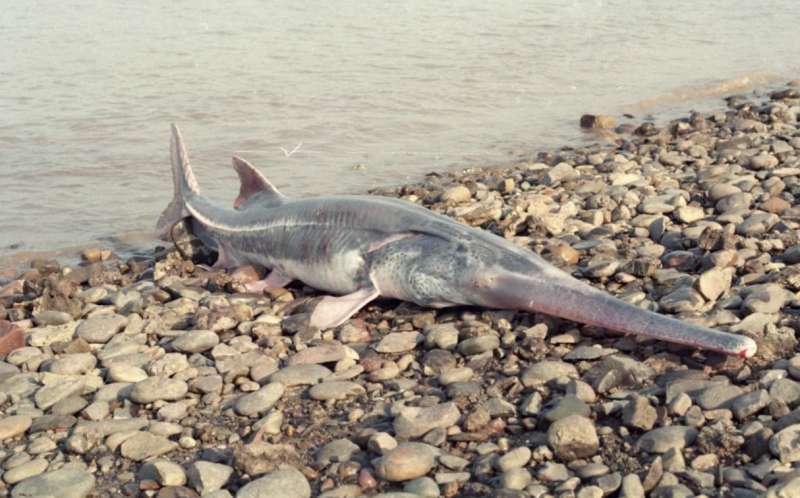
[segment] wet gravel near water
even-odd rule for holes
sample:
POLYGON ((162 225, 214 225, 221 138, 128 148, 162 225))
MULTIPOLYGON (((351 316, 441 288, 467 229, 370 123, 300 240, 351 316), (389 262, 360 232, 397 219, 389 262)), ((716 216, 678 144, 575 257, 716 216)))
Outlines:
POLYGON ((579 497, 800 497, 800 356, 796 356, 800 282, 799 208, 794 197, 800 194, 800 95, 791 87, 771 95, 730 97, 726 108, 709 115, 694 114, 663 125, 615 126, 608 116, 587 117, 581 123, 598 129, 597 145, 548 153, 517 152, 513 165, 427 177, 424 183, 371 193, 406 199, 517 242, 569 273, 634 304, 706 326, 752 337, 760 345, 756 357, 744 361, 535 314, 462 308, 433 311, 394 301, 372 303, 337 330, 317 330, 306 323, 320 293, 298 284, 257 295, 244 292, 244 285, 264 275, 261 267, 209 272, 194 264, 204 257, 184 234, 180 253, 170 248, 122 262, 106 251, 87 251, 83 265, 62 267, 57 261, 35 261, 29 270, 0 270, 0 496, 290 497, 413 496, 579 497))

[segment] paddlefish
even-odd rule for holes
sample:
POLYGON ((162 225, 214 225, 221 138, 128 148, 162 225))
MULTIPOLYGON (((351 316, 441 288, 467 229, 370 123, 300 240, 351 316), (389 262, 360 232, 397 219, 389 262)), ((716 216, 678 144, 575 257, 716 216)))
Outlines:
POLYGON ((309 324, 322 329, 338 327, 369 303, 381 296, 415 303, 423 307, 442 308, 461 305, 542 313, 615 331, 647 337, 744 358, 753 357, 758 347, 753 339, 692 324, 628 304, 561 271, 535 253, 497 235, 464 224, 407 201, 368 195, 330 196, 302 199, 287 199, 254 166, 236 156, 232 164, 242 183, 233 207, 218 206, 202 195, 193 174, 178 127, 172 125, 171 152, 174 197, 157 224, 156 236, 165 236, 176 222, 188 218, 205 243, 217 249, 219 256, 213 268, 229 268, 246 264, 260 264, 270 271, 264 279, 250 285, 249 291, 262 292, 266 286, 283 287, 296 280, 327 294, 310 314, 309 324))

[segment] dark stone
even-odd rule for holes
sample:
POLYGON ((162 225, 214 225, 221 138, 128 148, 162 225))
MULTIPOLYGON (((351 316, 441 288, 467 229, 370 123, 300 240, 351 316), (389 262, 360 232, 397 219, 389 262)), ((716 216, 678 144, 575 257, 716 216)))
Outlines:
POLYGON ((467 381, 463 381, 461 382, 455 382, 448 385, 446 391, 448 397, 455 400, 460 399, 466 399, 472 401, 477 401, 477 399, 481 394, 483 390, 481 384, 467 381))
POLYGON ((422 364, 430 369, 434 375, 449 371, 456 367, 456 360, 453 354, 449 351, 441 349, 433 349, 426 353, 422 360, 422 364))
POLYGON ((45 279, 40 306, 40 311, 62 311, 67 313, 77 320, 82 316, 82 308, 79 302, 72 297, 75 292, 75 287, 71 281, 67 279, 52 276, 45 279))
POLYGON ((712 251, 717 251, 731 249, 736 249, 738 244, 739 238, 734 234, 710 226, 701 233, 698 242, 698 247, 705 250, 712 251))

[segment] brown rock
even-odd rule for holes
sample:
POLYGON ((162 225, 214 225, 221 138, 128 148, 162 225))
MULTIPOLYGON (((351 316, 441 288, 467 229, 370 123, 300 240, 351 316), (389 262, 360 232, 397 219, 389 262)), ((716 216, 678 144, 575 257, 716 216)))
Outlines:
POLYGON ((266 274, 266 268, 257 264, 250 265, 245 265, 235 268, 231 274, 231 279, 248 285, 260 281, 266 274))
POLYGON ((603 129, 614 129, 616 125, 616 121, 612 116, 602 115, 587 115, 582 116, 580 120, 580 125, 582 128, 603 129))
POLYGON ((15 280, 4 287, 0 288, 0 295, 19 294, 24 294, 24 290, 25 284, 23 280, 15 280))
POLYGON ((65 279, 71 282, 79 284, 85 283, 104 272, 104 265, 101 263, 93 263, 84 266, 78 267, 66 276, 65 279))
POLYGON ((569 264, 577 264, 579 257, 579 253, 574 249, 568 245, 564 244, 552 246, 548 249, 549 253, 553 254, 558 257, 562 262, 569 264))
POLYGON ((9 354, 17 349, 24 347, 24 332, 20 327, 6 320, 0 320, 0 354, 5 355, 9 354))
POLYGON ((47 278, 44 282, 44 288, 38 311, 48 311, 52 310, 65 312, 71 315, 75 319, 81 318, 82 310, 80 303, 72 297, 74 290, 73 284, 69 280, 53 276, 47 278))
POLYGON ((791 204, 783 199, 778 197, 771 197, 760 205, 759 209, 769 213, 779 214, 790 207, 791 207, 791 204))
POLYGON ((736 249, 738 239, 736 235, 710 226, 702 232, 698 241, 698 247, 705 250, 716 251, 731 249, 736 249))

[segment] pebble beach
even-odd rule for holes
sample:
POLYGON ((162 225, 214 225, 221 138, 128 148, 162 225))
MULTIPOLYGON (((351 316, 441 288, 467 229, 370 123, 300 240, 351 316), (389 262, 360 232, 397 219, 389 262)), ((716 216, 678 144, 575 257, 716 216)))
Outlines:
POLYGON ((691 114, 667 123, 618 124, 613 116, 584 116, 579 123, 596 136, 595 143, 546 152, 517 150, 506 164, 422 177, 419 183, 369 192, 407 200, 509 239, 539 254, 564 271, 633 304, 700 325, 753 338, 760 348, 752 359, 732 358, 535 314, 470 308, 433 310, 389 300, 372 303, 339 328, 322 331, 308 325, 308 316, 322 294, 299 283, 251 295, 244 286, 264 277, 264 268, 248 266, 226 271, 205 271, 208 254, 188 233, 148 254, 122 259, 106 248, 85 251, 80 265, 37 259, 25 268, 0 268, 0 497, 272 498, 421 497, 579 498, 800 497, 800 297, 800 111, 800 81, 777 90, 727 97, 717 112, 691 114))

